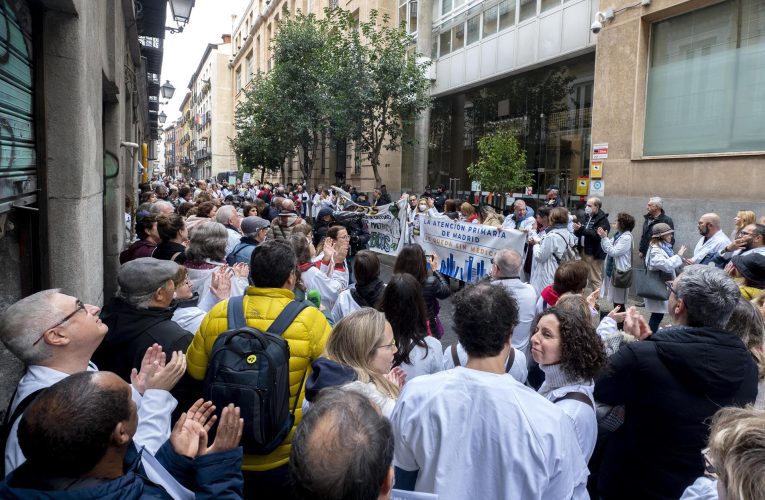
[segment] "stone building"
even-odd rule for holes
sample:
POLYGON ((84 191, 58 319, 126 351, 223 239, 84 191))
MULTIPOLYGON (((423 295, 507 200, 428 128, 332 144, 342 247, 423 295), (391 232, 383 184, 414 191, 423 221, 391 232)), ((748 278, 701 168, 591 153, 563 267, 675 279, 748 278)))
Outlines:
POLYGON ((765 215, 765 203, 762 196, 765 180, 758 171, 765 160, 765 13, 762 0, 714 1, 653 0, 648 6, 617 0, 608 5, 614 9, 604 17, 596 54, 592 142, 608 144, 607 158, 602 161, 606 205, 637 215, 644 213, 649 196, 662 196, 668 214, 675 219, 678 242, 692 245, 699 239, 696 222, 701 214, 714 211, 721 215, 725 232, 729 234, 733 226, 732 220, 738 210, 754 210, 758 216, 765 215))

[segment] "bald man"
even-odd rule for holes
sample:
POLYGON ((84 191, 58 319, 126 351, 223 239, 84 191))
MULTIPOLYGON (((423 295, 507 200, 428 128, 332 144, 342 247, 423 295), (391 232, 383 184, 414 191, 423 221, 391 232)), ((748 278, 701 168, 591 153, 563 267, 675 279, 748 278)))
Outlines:
POLYGON ((684 260, 686 265, 695 264, 707 265, 712 261, 717 254, 731 243, 729 238, 721 229, 721 224, 719 215, 712 213, 708 213, 701 216, 698 220, 697 227, 701 237, 696 246, 692 257, 684 260))

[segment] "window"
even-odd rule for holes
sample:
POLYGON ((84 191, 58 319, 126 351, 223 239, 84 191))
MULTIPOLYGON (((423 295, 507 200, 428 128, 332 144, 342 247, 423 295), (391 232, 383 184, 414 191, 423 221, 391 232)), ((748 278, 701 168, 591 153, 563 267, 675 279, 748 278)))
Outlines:
POLYGON ((431 57, 433 57, 434 58, 438 56, 438 36, 439 35, 435 34, 432 36, 431 45, 431 57))
POLYGON ((253 66, 254 56, 253 51, 249 51, 251 52, 246 56, 246 69, 245 82, 249 82, 252 77, 254 73, 254 64, 253 66))
POLYGON ((674 155, 765 150, 765 69, 765 15, 762 0, 741 0, 737 2, 725 2, 656 23, 652 27, 646 103, 644 155, 674 155))
POLYGON ((541 12, 544 12, 553 8, 562 4, 560 0, 541 0, 541 12))
POLYGON ((236 78, 236 92, 238 93, 241 91, 242 87, 242 75, 241 66, 237 67, 235 74, 236 74, 235 80, 236 78))
POLYGON ((480 37, 480 31, 481 19, 480 14, 474 16, 467 21, 467 37, 466 44, 469 45, 478 41, 480 37))
POLYGON ((512 26, 515 24, 515 1, 511 0, 504 0, 498 5, 499 23, 499 29, 500 31, 512 26))
POLYGON ((417 30, 418 6, 417 0, 399 0, 399 23, 402 24, 408 33, 415 33, 417 30))
POLYGON ((458 24, 452 28, 452 46, 451 50, 454 51, 458 50, 464 47, 465 41, 465 25, 464 21, 458 24))
POLYGON ((453 5, 452 0, 441 0, 441 14, 443 15, 448 13, 451 12, 453 5))
POLYGON ((536 15, 537 0, 520 0, 520 13, 519 22, 522 22, 535 16, 536 15))
POLYGON ((493 34, 497 32, 497 23, 498 13, 497 6, 493 6, 487 10, 483 14, 483 36, 485 37, 493 34))
POLYGON ((441 33, 439 39, 439 47, 440 49, 439 56, 443 56, 449 54, 451 51, 451 29, 441 33))

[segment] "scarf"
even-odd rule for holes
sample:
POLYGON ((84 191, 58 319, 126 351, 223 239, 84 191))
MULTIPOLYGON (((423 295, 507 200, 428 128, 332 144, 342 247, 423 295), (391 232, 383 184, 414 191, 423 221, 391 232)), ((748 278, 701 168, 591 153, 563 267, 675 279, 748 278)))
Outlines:
POLYGON ((555 306, 559 298, 558 293, 554 290, 552 285, 549 285, 542 290, 541 295, 545 302, 550 306, 555 306))
MULTIPOLYGON (((614 258, 607 254, 605 266, 605 270, 606 276, 610 278, 613 276, 614 264, 615 263, 614 258)), ((614 245, 622 233, 617 231, 613 238, 614 245)))
POLYGON ((668 257, 672 257, 674 254, 673 248, 671 244, 667 242, 662 240, 661 242, 660 240, 660 246, 665 253, 666 253, 668 257))
POLYGON ((358 284, 350 290, 351 295, 354 301, 361 307, 374 307, 378 304, 379 299, 383 292, 385 285, 379 278, 377 278, 364 285, 360 286, 358 284))

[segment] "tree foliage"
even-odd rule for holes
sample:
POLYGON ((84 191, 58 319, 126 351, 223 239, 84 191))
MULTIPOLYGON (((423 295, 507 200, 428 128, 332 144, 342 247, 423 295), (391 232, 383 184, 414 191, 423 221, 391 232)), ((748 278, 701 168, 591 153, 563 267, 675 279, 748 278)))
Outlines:
POLYGON ((517 139, 510 130, 499 130, 478 140, 479 157, 478 162, 471 164, 468 168, 468 173, 472 179, 480 182, 482 190, 494 192, 505 192, 531 185, 532 181, 532 174, 526 167, 526 153, 517 139))
POLYGON ((326 8, 324 18, 299 13, 282 21, 272 43, 273 69, 268 74, 258 76, 246 94, 246 100, 237 108, 235 121, 236 137, 232 144, 241 163, 251 168, 257 165, 269 170, 278 170, 287 158, 298 154, 302 176, 310 182, 316 153, 324 137, 331 137, 335 140, 355 140, 358 148, 372 164, 377 186, 382 182, 379 171, 381 149, 396 150, 400 145, 403 127, 415 119, 417 114, 430 105, 429 82, 424 74, 424 66, 416 64, 416 54, 406 54, 414 40, 401 29, 390 24, 387 15, 378 24, 378 14, 373 10, 368 21, 359 24, 348 11, 326 8))

